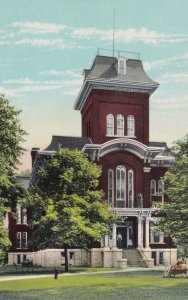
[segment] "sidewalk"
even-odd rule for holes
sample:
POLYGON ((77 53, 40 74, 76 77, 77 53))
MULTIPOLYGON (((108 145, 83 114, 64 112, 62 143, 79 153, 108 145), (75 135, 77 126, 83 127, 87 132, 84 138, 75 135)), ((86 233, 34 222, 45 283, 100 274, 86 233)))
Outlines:
MULTIPOLYGON (((59 277, 65 276, 69 276, 86 275, 105 274, 120 273, 124 273, 142 271, 146 272, 149 271, 164 271, 165 267, 163 266, 159 267, 149 268, 141 268, 129 267, 128 269, 104 271, 90 272, 85 272, 71 273, 67 273, 59 274, 59 277)), ((50 274, 42 274, 24 275, 0 275, 0 281, 6 281, 17 280, 26 279, 47 277, 54 276, 53 272, 50 274)))

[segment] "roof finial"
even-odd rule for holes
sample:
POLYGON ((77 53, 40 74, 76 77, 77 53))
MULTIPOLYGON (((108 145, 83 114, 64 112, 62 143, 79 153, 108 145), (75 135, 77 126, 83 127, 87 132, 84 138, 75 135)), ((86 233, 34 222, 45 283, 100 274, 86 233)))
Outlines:
POLYGON ((114 46, 115 32, 115 9, 114 7, 114 12, 113 25, 113 58, 114 56, 114 46))

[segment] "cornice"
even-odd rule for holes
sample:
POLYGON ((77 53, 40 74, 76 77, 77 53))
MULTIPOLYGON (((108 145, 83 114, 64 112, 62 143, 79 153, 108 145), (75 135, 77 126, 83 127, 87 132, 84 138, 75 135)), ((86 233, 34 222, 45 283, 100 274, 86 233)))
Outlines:
POLYGON ((104 80, 104 79, 91 79, 89 80, 85 80, 83 84, 79 94, 75 102, 74 109, 77 110, 82 110, 83 107, 88 97, 88 96, 92 89, 99 89, 103 90, 103 89, 107 90, 120 91, 132 92, 147 93, 150 95, 157 89, 158 85, 157 83, 153 83, 145 82, 147 83, 128 81, 124 81, 108 79, 104 80))

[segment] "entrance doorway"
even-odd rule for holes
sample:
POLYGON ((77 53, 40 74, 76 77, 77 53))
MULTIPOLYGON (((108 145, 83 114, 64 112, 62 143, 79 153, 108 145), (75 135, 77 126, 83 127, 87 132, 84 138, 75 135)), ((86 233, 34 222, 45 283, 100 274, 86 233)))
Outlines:
POLYGON ((125 223, 121 225, 117 225, 116 230, 116 235, 117 247, 121 249, 123 248, 127 248, 132 246, 132 222, 123 222, 125 223))

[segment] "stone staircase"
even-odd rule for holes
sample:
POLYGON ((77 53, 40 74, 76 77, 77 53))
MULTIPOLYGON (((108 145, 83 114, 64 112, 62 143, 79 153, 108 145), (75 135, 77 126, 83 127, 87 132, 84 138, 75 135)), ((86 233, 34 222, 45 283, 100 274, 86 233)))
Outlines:
POLYGON ((127 266, 130 267, 147 267, 146 263, 143 260, 138 250, 133 248, 129 249, 123 249, 122 256, 122 258, 126 258, 127 260, 127 266))

